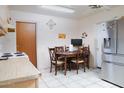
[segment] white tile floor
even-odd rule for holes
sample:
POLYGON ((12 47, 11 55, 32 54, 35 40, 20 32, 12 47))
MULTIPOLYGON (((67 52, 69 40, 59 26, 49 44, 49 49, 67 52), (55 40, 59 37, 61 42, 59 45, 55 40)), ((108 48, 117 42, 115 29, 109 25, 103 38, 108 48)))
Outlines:
POLYGON ((50 73, 49 70, 50 69, 44 69, 46 70, 42 71, 42 77, 40 81, 39 82, 39 87, 42 88, 118 88, 118 87, 104 81, 99 78, 100 72, 100 70, 98 69, 90 69, 88 70, 87 68, 86 72, 83 72, 83 69, 81 69, 79 70, 79 74, 76 74, 76 70, 67 71, 67 75, 65 76, 64 77, 64 72, 60 71, 59 70, 57 76, 54 75, 54 72, 50 73))

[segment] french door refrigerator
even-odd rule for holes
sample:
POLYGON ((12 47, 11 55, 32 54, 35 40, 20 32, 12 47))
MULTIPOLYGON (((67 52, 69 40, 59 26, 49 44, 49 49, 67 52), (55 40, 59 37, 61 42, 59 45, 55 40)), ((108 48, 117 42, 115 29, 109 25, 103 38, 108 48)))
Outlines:
POLYGON ((119 18, 121 19, 105 22, 103 25, 104 29, 102 30, 103 36, 103 55, 102 70, 101 77, 102 79, 110 82, 114 84, 118 85, 122 87, 124 87, 124 18, 119 18))

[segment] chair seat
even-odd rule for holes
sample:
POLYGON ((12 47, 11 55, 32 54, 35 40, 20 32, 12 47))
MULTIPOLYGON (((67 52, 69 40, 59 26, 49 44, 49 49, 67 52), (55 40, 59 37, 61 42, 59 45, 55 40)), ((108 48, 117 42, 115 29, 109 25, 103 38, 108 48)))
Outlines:
MULTIPOLYGON (((79 60, 78 59, 78 63, 84 63, 84 60, 79 60)), ((71 60, 71 62, 76 63, 77 61, 77 60, 71 60)))
POLYGON ((61 56, 57 58, 59 59, 57 60, 64 60, 65 57, 61 56))
MULTIPOLYGON (((64 63, 65 62, 57 60, 57 65, 60 65, 64 63)), ((54 65, 56 61, 52 61, 52 62, 54 65)))

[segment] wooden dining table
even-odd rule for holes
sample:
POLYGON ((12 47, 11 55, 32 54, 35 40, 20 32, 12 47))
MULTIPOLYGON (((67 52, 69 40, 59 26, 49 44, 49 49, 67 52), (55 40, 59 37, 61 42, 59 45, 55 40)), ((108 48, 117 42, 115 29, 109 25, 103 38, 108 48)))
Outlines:
POLYGON ((65 51, 63 52, 56 52, 56 55, 61 56, 65 57, 64 58, 65 63, 64 66, 64 70, 65 70, 64 74, 66 75, 67 67, 67 59, 70 58, 76 57, 76 56, 78 52, 79 51, 65 51))

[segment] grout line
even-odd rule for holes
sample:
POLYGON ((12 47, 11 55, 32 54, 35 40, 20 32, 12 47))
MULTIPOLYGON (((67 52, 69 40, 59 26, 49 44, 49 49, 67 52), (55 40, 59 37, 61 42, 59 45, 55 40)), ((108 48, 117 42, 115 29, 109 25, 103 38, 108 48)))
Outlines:
MULTIPOLYGON (((85 88, 89 86, 95 84, 103 88, 105 87, 99 84, 98 84, 99 81, 92 81, 92 80, 91 81, 93 82, 91 84, 88 84, 85 86, 79 83, 79 82, 77 82, 78 80, 76 80, 76 83, 81 85, 81 87, 85 88)), ((66 88, 70 88, 66 86, 64 83, 62 83, 62 81, 59 79, 60 77, 57 77, 53 75, 51 77, 54 78, 55 80, 57 80, 60 85, 58 85, 58 88, 59 86, 62 86, 66 88)), ((87 73, 85 72, 86 75, 87 73, 93 72, 95 75, 98 75, 100 73, 100 70, 97 70, 97 69, 90 69, 89 70, 87 69, 87 73)), ((67 78, 70 78, 71 79, 72 76, 76 76, 75 70, 74 71, 75 74, 72 74, 73 72, 72 72, 73 70, 71 72, 69 71, 70 72, 69 75, 67 74, 68 75, 67 78)), ((44 79, 42 79, 47 88, 52 88, 52 87, 49 87, 49 84, 46 83, 46 81, 44 81, 44 79)), ((49 73, 48 72, 49 70, 48 70, 49 68, 47 68, 43 72, 45 74, 45 72, 47 72, 46 74, 48 74, 49 75, 49 73)), ((79 74, 78 74, 79 76, 77 77, 82 78, 82 77, 80 73, 82 72, 82 70, 79 70, 79 74)), ((85 79, 88 81, 87 76, 86 77, 83 77, 85 79)), ((62 73, 60 72, 57 75, 60 74, 61 75, 62 73)), ((57 87, 55 87, 56 89, 57 87)), ((54 70, 53 73, 54 73, 54 70)), ((64 73, 63 74, 64 75, 64 73)), ((92 75, 92 73, 91 74, 92 75)), ((64 78, 62 77, 62 78, 64 78)), ((62 72, 63 72, 63 71, 62 72)), ((66 77, 66 76, 65 77, 66 77)), ((96 77, 97 78, 97 77, 96 77)))
POLYGON ((50 88, 49 87, 45 81, 43 79, 43 81, 46 86, 46 87, 50 88))

